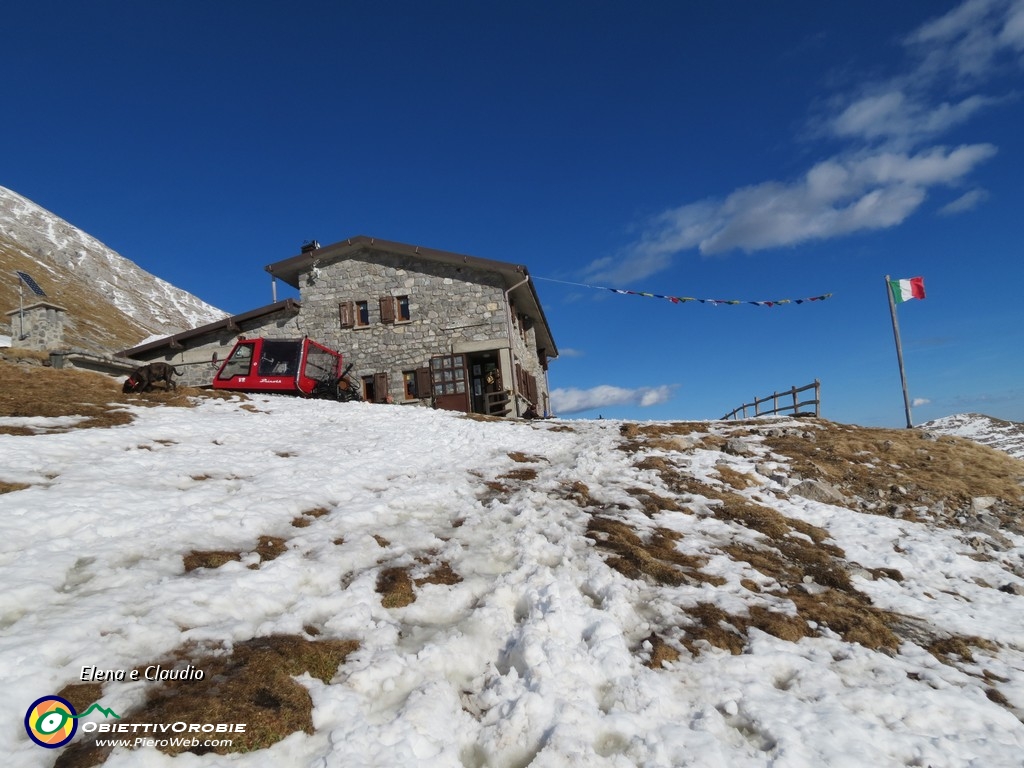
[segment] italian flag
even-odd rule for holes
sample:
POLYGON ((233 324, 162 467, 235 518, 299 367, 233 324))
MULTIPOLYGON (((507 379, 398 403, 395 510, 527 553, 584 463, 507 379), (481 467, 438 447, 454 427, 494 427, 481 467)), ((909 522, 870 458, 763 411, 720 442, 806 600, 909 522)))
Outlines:
POLYGON ((890 287, 895 303, 901 303, 910 299, 925 299, 925 293, 924 284, 922 276, 913 278, 894 280, 889 280, 890 287))

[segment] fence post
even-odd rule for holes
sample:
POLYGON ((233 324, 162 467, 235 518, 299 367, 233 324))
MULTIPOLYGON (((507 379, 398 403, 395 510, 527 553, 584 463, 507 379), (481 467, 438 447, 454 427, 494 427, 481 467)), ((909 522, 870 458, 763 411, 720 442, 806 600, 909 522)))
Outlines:
POLYGON ((820 382, 817 378, 814 380, 815 394, 815 416, 816 418, 820 417, 820 382))
POLYGON ((798 404, 797 389, 794 384, 791 388, 791 393, 793 400, 793 407, 794 415, 798 415, 798 410, 797 406, 798 404))

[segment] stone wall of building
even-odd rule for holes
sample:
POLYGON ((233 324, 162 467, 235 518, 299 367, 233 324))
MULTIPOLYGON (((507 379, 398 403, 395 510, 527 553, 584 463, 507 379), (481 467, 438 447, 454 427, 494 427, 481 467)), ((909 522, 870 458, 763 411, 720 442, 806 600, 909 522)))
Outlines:
POLYGON ((39 302, 17 310, 13 310, 6 313, 10 321, 12 341, 13 345, 26 349, 39 350, 61 349, 64 345, 64 326, 66 318, 66 310, 56 305, 43 302, 39 302))
POLYGON ((402 372, 428 366, 431 356, 453 353, 510 347, 503 283, 499 274, 415 259, 399 254, 369 251, 333 263, 318 265, 300 277, 303 332, 342 352, 346 362, 354 362, 351 374, 355 379, 383 372, 388 374, 388 391, 394 403, 406 401, 402 372), (343 327, 341 305, 366 301, 367 324, 343 327), (396 302, 406 297, 408 301, 408 320, 397 317, 390 323, 382 319, 381 298, 396 302))

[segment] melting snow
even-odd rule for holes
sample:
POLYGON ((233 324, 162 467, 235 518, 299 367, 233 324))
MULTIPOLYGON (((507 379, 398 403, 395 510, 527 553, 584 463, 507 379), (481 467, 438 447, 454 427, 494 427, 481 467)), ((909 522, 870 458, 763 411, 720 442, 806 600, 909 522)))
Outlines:
MULTIPOLYGON (((481 422, 425 409, 254 397, 255 412, 237 401, 205 400, 195 408, 138 408, 130 425, 24 437, 0 435, 0 480, 31 487, 0 495, 0 657, 7 713, 0 727, 0 749, 10 765, 49 765, 57 756, 29 742, 21 722, 28 704, 79 680, 83 665, 122 670, 153 661, 188 642, 227 644, 316 626, 322 636, 360 641, 329 685, 303 675, 314 704, 314 734, 297 733, 258 753, 170 758, 150 748, 115 750, 107 766, 496 766, 1008 766, 1022 763, 1024 723, 985 694, 991 678, 1018 714, 1024 710, 1024 598, 985 586, 1015 580, 996 562, 979 562, 953 533, 913 522, 883 518, 786 495, 774 478, 760 492, 783 513, 825 527, 852 562, 902 570, 905 580, 853 578, 876 605, 950 632, 977 635, 999 645, 998 652, 976 654, 974 665, 947 666, 912 642, 888 656, 829 634, 792 643, 754 630, 739 656, 711 647, 652 670, 647 665, 651 632, 687 626, 687 608, 706 602, 740 615, 758 596, 739 585, 742 579, 766 578, 714 549, 729 527, 715 516, 661 512, 657 524, 678 530, 683 551, 703 552, 722 584, 666 586, 628 578, 614 570, 585 534, 589 513, 566 492, 577 481, 626 517, 647 520, 626 490, 638 487, 670 493, 621 449, 618 421, 481 422), (448 564, 464 579, 456 585, 424 584, 406 608, 385 608, 375 587, 382 568, 418 565, 423 557, 448 564), (254 569, 258 556, 185 574, 182 557, 193 550, 251 551, 261 535, 287 539, 286 553, 254 569), (330 512, 294 528, 295 517, 319 507, 330 512), (525 467, 536 473, 528 482, 513 479, 525 467)), ((142 683, 106 683, 101 704, 124 714, 143 704, 142 683)), ((699 449, 677 455, 694 476, 706 477, 725 454, 699 449)), ((752 473, 767 457, 728 456, 737 470, 752 473)))

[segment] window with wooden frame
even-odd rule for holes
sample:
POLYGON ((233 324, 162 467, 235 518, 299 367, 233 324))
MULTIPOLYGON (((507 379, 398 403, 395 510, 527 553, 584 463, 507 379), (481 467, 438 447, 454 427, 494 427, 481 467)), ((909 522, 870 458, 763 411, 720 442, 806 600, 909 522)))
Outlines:
POLYGON ((435 397, 447 395, 464 395, 466 391, 465 368, 464 355, 446 355, 436 356, 431 359, 431 369, 433 393, 435 397))
POLYGON ((380 403, 384 403, 389 402, 389 378, 387 372, 380 372, 370 375, 362 376, 363 394, 365 402, 380 403))
POLYGON ((391 296, 381 297, 379 300, 381 320, 382 323, 402 323, 411 321, 411 314, 409 296, 405 295, 399 296, 391 296))
POLYGON ((430 397, 431 387, 430 368, 423 367, 418 369, 403 371, 403 384, 405 399, 410 400, 430 397))
POLYGON ((347 301, 339 304, 339 314, 340 326, 343 328, 352 328, 355 324, 355 303, 351 301, 347 301))
POLYGON ((369 326, 370 322, 369 313, 369 305, 368 301, 355 301, 355 327, 364 327, 369 326))

